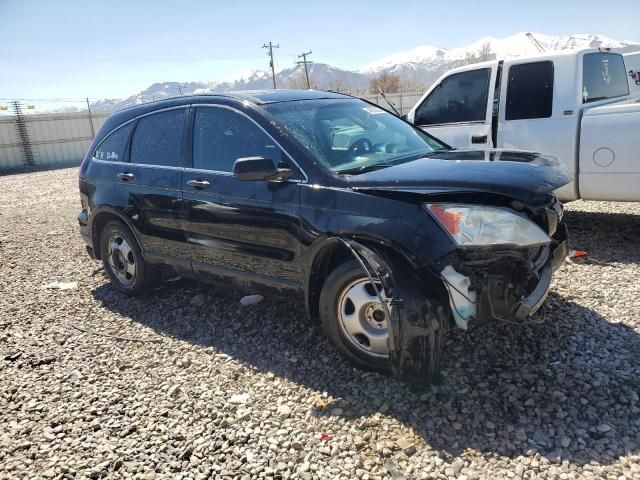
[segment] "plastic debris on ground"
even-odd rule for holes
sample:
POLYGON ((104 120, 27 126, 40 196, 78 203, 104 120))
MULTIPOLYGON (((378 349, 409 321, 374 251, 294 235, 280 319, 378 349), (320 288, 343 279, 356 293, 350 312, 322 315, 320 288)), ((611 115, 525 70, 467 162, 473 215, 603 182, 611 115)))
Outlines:
POLYGON ((44 289, 50 289, 65 290, 76 289, 77 287, 77 282, 62 282, 56 281, 50 283, 43 286, 44 289))
POLYGON ((230 397, 229 402, 229 403, 236 404, 243 404, 247 403, 250 397, 251 396, 247 393, 243 393, 239 394, 235 394, 230 397))
POLYGON ((315 406, 325 412, 327 412, 329 407, 328 403, 321 398, 320 396, 316 396, 314 400, 315 406))
POLYGON ((585 251, 579 250, 570 250, 568 255, 570 259, 575 259, 589 256, 589 253, 585 251))
POLYGON ((256 294, 254 295, 250 295, 242 297, 240 300, 241 305, 246 306, 254 305, 259 303, 263 300, 263 296, 261 295, 256 294))

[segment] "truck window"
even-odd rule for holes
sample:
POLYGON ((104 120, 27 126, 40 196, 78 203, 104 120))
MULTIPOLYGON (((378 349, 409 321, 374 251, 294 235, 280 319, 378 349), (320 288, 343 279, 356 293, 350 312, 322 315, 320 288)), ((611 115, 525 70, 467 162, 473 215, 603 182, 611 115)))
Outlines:
POLYGON ((583 103, 587 103, 605 99, 613 98, 628 95, 629 91, 626 68, 623 59, 622 55, 605 52, 586 53, 583 58, 583 103))
POLYGON ((506 120, 513 120, 543 118, 549 118, 552 114, 554 69, 552 61, 545 61, 513 65, 509 68, 505 117, 506 120))
POLYGON ((416 125, 430 125, 469 122, 483 122, 486 117, 487 102, 489 86, 490 68, 485 68, 454 74, 444 79, 416 110, 415 121, 416 125))

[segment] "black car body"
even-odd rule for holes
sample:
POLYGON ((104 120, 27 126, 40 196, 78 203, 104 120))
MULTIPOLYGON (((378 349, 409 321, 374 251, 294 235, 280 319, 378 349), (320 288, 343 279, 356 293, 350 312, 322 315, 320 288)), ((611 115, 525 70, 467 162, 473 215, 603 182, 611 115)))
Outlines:
POLYGON ((155 270, 167 269, 182 275, 304 300, 311 318, 320 318, 327 333, 350 359, 362 367, 394 370, 411 379, 437 368, 438 344, 451 323, 466 329, 467 324, 495 319, 523 322, 537 310, 546 297, 552 272, 567 254, 567 233, 562 221, 562 208, 552 191, 570 180, 566 171, 555 159, 527 152, 453 150, 384 110, 352 97, 328 92, 279 90, 179 97, 134 107, 112 114, 97 134, 79 171, 81 201, 80 230, 91 257, 102 260, 116 287, 127 293, 138 293, 155 270))

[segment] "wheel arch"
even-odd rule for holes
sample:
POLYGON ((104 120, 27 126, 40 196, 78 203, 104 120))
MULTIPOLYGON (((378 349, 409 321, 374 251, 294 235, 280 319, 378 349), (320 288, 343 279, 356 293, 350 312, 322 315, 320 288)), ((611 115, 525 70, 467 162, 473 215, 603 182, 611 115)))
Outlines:
POLYGON ((140 248, 143 257, 146 260, 139 237, 136 231, 126 217, 125 217, 116 211, 109 208, 101 208, 101 209, 93 213, 91 221, 91 238, 94 255, 96 259, 102 259, 100 248, 100 237, 105 226, 111 221, 119 221, 126 226, 134 238, 140 248))
POLYGON ((315 321, 319 320, 319 307, 320 293, 328 276, 333 270, 346 261, 355 258, 353 254, 341 240, 343 238, 356 242, 380 255, 394 265, 411 266, 411 262, 407 255, 392 245, 380 240, 367 237, 348 235, 350 236, 335 236, 326 238, 314 248, 307 270, 305 288, 305 300, 307 311, 311 319, 315 321))

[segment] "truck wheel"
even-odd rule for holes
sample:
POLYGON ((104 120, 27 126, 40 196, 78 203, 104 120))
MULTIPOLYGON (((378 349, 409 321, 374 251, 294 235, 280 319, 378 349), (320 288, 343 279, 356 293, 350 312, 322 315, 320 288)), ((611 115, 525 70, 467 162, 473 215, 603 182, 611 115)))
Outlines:
MULTIPOLYGON (((390 371, 389 350, 389 337, 390 333, 389 322, 370 279, 357 261, 353 260, 340 265, 328 276, 321 291, 319 308, 321 324, 325 332, 344 356, 359 368, 386 373, 390 371)), ((382 285, 376 282, 383 299, 386 299, 382 285)))
POLYGON ((137 295, 141 293, 152 284, 151 272, 143 258, 138 244, 128 228, 121 221, 112 221, 103 228, 101 235, 100 251, 104 267, 111 280, 112 285, 121 292, 131 296, 137 295))

